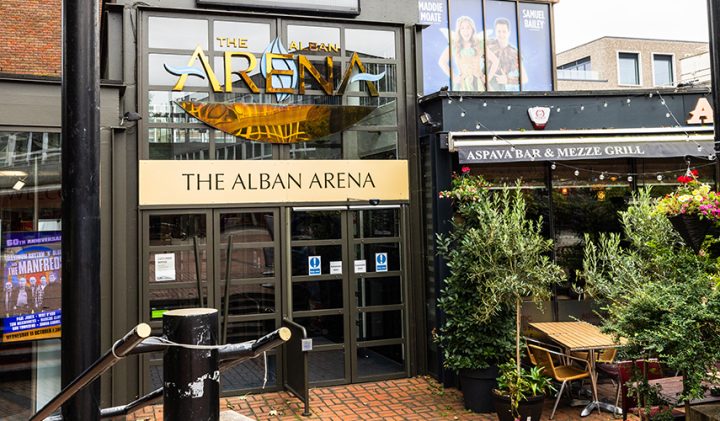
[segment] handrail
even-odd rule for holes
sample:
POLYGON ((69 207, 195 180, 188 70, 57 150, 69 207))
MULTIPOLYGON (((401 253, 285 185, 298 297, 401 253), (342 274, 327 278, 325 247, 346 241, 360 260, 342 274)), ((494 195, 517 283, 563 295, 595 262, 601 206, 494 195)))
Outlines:
POLYGON ((281 322, 293 331, 292 340, 285 345, 285 372, 284 387, 300 399, 304 404, 303 416, 311 416, 310 407, 309 385, 308 370, 308 350, 303 350, 303 343, 307 338, 307 333, 305 327, 287 318, 283 318, 281 322))
MULTIPOLYGON (((290 330, 286 328, 282 327, 256 340, 237 344, 228 344, 218 349, 220 364, 220 371, 225 370, 235 365, 258 356, 264 352, 276 347, 289 340, 291 336, 290 330)), ((127 415, 131 411, 138 409, 153 403, 163 397, 163 388, 161 387, 127 404, 101 410, 101 418, 104 419, 127 415)), ((142 352, 156 352, 170 346, 158 341, 157 338, 148 338, 143 342, 149 342, 142 352)))
POLYGON ((58 409, 79 391, 117 363, 121 359, 125 357, 133 348, 150 335, 151 329, 148 324, 142 323, 135 327, 119 340, 100 358, 72 381, 42 408, 36 413, 29 418, 29 421, 43 420, 58 409))

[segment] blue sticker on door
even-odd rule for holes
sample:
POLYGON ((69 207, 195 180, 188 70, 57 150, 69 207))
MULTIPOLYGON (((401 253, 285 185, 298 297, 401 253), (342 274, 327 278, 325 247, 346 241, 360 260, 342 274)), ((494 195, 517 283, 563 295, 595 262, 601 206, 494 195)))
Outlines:
POLYGON ((321 256, 309 256, 308 259, 308 275, 312 276, 317 275, 321 275, 321 256))
POLYGON ((387 272, 388 269, 387 264, 387 253, 375 253, 376 272, 387 272))

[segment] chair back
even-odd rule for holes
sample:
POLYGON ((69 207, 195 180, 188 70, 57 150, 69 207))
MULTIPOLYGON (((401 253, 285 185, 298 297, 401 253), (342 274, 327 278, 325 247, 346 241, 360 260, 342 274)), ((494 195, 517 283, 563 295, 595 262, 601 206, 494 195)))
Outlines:
POLYGON ((637 360, 633 361, 624 361, 618 362, 618 379, 621 389, 621 407, 625 418, 631 409, 639 406, 634 396, 628 396, 628 384, 633 378, 635 373, 641 374, 641 378, 649 380, 659 379, 663 377, 662 367, 659 361, 655 360, 637 360))
POLYGON ((544 374, 553 378, 557 380, 557 376, 555 372, 555 366, 550 351, 546 349, 532 344, 527 344, 528 348, 531 354, 534 359, 536 365, 542 368, 544 374))
POLYGON ((609 348, 601 351, 598 355, 596 359, 596 362, 601 363, 612 363, 614 360, 616 356, 617 352, 617 348, 609 348))

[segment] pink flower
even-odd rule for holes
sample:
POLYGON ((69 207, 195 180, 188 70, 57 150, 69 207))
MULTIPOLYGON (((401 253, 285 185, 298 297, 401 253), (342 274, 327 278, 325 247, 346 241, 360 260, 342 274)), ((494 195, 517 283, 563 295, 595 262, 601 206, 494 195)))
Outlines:
POLYGON ((462 173, 465 174, 471 171, 471 168, 468 166, 463 166, 461 169, 462 173))

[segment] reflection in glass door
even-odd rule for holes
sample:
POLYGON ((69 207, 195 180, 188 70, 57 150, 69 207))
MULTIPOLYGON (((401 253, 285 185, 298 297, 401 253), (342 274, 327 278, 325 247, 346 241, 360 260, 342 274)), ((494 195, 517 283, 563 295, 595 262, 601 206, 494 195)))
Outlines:
MULTIPOLYGON (((214 213, 215 262, 213 300, 221 315, 220 340, 229 343, 239 343, 256 339, 279 327, 280 317, 279 270, 276 270, 276 258, 278 254, 279 240, 276 235, 279 223, 277 210, 219 210, 214 213), (230 257, 228 265, 228 251, 230 257)), ((263 387, 265 370, 263 358, 256 358, 235 366, 223 372, 221 384, 224 391, 263 387)), ((267 354, 267 386, 275 386, 278 378, 277 349, 267 354)))
MULTIPOLYGON (((143 214, 144 250, 142 320, 150 323, 154 334, 161 334, 163 313, 170 309, 196 307, 200 305, 198 290, 198 275, 204 306, 218 309, 222 328, 226 333, 228 343, 238 343, 256 339, 280 327, 280 272, 276 257, 279 253, 279 213, 277 209, 212 210, 210 211, 154 211, 143 214), (228 244, 232 245, 228 266, 228 244)), ((222 391, 259 388, 263 386, 265 370, 263 357, 242 363, 222 373, 222 391)), ((146 392, 162 386, 162 353, 154 353, 144 357, 144 371, 150 374, 145 378, 143 388, 146 392)), ((276 386, 278 377, 277 350, 267 354, 268 368, 267 388, 276 386)), ((224 335, 221 331, 220 342, 224 335)))
POLYGON ((309 355, 311 385, 336 384, 375 379, 404 376, 406 372, 405 337, 405 315, 399 208, 384 208, 352 209, 348 211, 346 207, 297 208, 292 211, 290 219, 291 289, 291 312, 293 320, 306 327, 308 335, 313 339, 313 350, 309 355))

